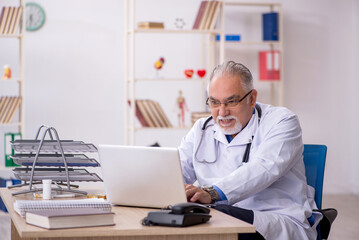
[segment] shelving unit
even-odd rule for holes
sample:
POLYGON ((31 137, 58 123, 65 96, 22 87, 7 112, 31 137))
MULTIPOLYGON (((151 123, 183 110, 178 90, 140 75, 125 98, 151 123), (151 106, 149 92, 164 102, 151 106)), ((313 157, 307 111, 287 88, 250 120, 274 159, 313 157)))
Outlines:
MULTIPOLYGON (((162 34, 169 34, 192 35, 197 34, 201 35, 201 40, 198 44, 198 46, 201 50, 200 63, 201 67, 207 69, 207 72, 215 66, 215 34, 220 32, 213 30, 200 30, 154 29, 138 29, 135 27, 136 23, 135 12, 135 1, 126 0, 124 10, 124 20, 125 38, 124 47, 125 57, 124 61, 125 65, 124 70, 124 77, 125 81, 124 88, 125 89, 124 96, 126 105, 124 117, 125 119, 125 144, 135 145, 135 132, 139 130, 150 129, 148 128, 139 128, 135 126, 135 121, 136 117, 134 104, 131 104, 131 107, 127 106, 127 101, 134 102, 136 98, 137 83, 142 82, 146 82, 150 81, 156 84, 156 82, 188 82, 189 80, 183 77, 167 78, 156 79, 150 78, 137 78, 135 75, 135 69, 136 63, 135 54, 136 44, 135 37, 144 34, 151 35, 155 38, 162 34), (209 56, 207 62, 204 55, 209 56)), ((195 78, 190 81, 197 81, 201 82, 201 94, 199 94, 198 99, 201 103, 202 109, 194 109, 197 111, 205 111, 205 93, 207 77, 204 78, 197 79, 195 78)), ((165 130, 185 129, 183 128, 174 127, 172 128, 165 128, 165 130)), ((154 128, 158 132, 158 128, 154 128)))
MULTIPOLYGON (((0 33, 0 39, 15 39, 19 41, 18 67, 18 72, 12 72, 12 79, 3 80, 1 73, 0 80, 0 84, 5 86, 9 84, 14 84, 12 83, 18 84, 18 90, 17 97, 21 97, 21 101, 20 105, 18 109, 18 119, 14 120, 10 123, 0 123, 1 131, 5 131, 10 127, 14 127, 14 126, 18 128, 18 132, 24 135, 25 130, 24 125, 25 113, 24 115, 25 105, 25 99, 24 95, 25 89, 24 90, 25 74, 25 53, 24 55, 25 49, 25 30, 26 26, 25 21, 26 17, 25 16, 25 0, 19 0, 18 6, 22 6, 22 12, 21 23, 19 27, 19 31, 16 31, 15 34, 4 34, 0 33)), ((7 55, 10 55, 12 53, 7 49, 3 49, 4 53, 6 51, 7 55)), ((13 1, 8 1, 7 3, 12 6, 14 5, 13 1)), ((4 97, 5 94, 0 90, 0 97, 4 97)), ((6 62, 0 64, 8 64, 6 62)), ((2 5, 0 11, 1 11, 3 6, 2 5)), ((0 66, 1 68, 4 66, 0 66)), ((3 71, 0 72, 3 73, 3 71)))
MULTIPOLYGON (((283 50, 283 31, 282 8, 281 4, 275 3, 249 3, 221 0, 219 19, 216 30, 190 30, 154 29, 138 29, 135 27, 136 23, 135 12, 135 1, 126 0, 124 10, 125 47, 124 49, 125 55, 124 80, 125 78, 124 93, 125 103, 129 102, 134 102, 139 82, 153 82, 154 84, 164 82, 189 81, 184 78, 165 78, 161 79, 139 78, 135 75, 135 69, 141 59, 135 59, 136 40, 136 36, 150 35, 154 37, 177 34, 193 36, 197 34, 201 35, 201 42, 197 45, 201 48, 200 61, 202 66, 207 69, 207 78, 199 79, 202 83, 202 94, 198 98, 201 103, 202 109, 192 109, 193 112, 200 111, 205 111, 205 95, 206 83, 211 70, 218 64, 222 63, 226 60, 232 60, 242 62, 241 59, 237 59, 233 58, 229 59, 226 58, 226 50, 233 48, 237 56, 241 54, 241 50, 237 47, 244 48, 249 51, 254 47, 264 50, 272 51, 276 50, 280 51, 280 80, 272 81, 261 81, 259 85, 256 76, 258 71, 257 67, 249 67, 253 75, 256 88, 260 85, 270 89, 268 93, 262 94, 270 98, 269 102, 273 105, 283 105, 283 50), (279 15, 279 41, 264 41, 261 39, 248 39, 240 33, 242 39, 238 42, 225 42, 226 26, 226 19, 230 14, 228 10, 236 11, 236 14, 241 11, 241 7, 248 8, 257 8, 266 9, 261 13, 276 11, 279 15), (216 34, 220 34, 220 41, 216 43, 216 34), (205 61, 204 56, 208 56, 208 62, 205 61)), ((135 126, 135 107, 128 107, 126 104, 124 113, 125 121, 125 144, 135 145, 136 131, 144 129, 135 126)), ((258 61, 258 50, 254 50, 251 54, 258 61)), ((254 31, 262 32, 262 26, 260 22, 254 31)))
MULTIPOLYGON (((270 103, 273 105, 283 105, 283 73, 284 69, 283 64, 283 20, 282 5, 279 3, 260 3, 228 1, 223 1, 223 6, 221 9, 221 15, 219 33, 220 31, 219 52, 219 58, 220 62, 224 62, 226 60, 226 50, 229 45, 234 47, 239 46, 243 47, 258 46, 263 50, 279 50, 280 54, 280 80, 272 81, 266 80, 265 82, 270 85, 270 103), (254 9, 265 8, 269 13, 274 11, 278 12, 279 36, 279 41, 265 41, 256 39, 245 40, 245 36, 241 36, 243 40, 236 42, 227 42, 223 39, 226 33, 226 16, 228 16, 227 12, 230 8, 232 10, 234 9, 239 12, 241 11, 241 8, 250 8, 254 9), (277 95, 277 102, 276 100, 277 95)), ((255 71, 259 71, 256 69, 251 69, 253 76, 255 71)), ((258 31, 262 31, 262 27, 261 24, 258 28, 258 31)), ((240 55, 241 50, 237 50, 240 55)), ((258 54, 257 50, 256 52, 252 54, 258 54)), ((257 79, 253 79, 256 81, 257 79)))

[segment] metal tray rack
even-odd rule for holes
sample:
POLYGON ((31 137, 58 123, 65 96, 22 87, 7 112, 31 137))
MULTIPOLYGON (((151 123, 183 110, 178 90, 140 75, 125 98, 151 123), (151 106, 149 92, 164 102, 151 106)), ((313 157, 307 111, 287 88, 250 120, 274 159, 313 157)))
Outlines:
POLYGON ((13 169, 15 177, 23 181, 23 184, 11 186, 9 188, 19 187, 28 185, 29 189, 13 193, 13 195, 42 191, 42 188, 33 187, 36 184, 41 184, 43 179, 51 179, 57 187, 52 189, 55 191, 63 191, 87 195, 87 192, 73 189, 79 186, 70 184, 70 182, 80 182, 85 181, 90 182, 103 181, 97 174, 88 172, 86 169, 68 168, 71 167, 99 167, 100 165, 95 159, 89 158, 80 152, 97 152, 97 148, 93 144, 70 140, 60 140, 57 132, 55 128, 43 125, 39 128, 34 140, 19 140, 11 141, 11 146, 17 153, 11 156, 15 163, 24 167, 13 169), (41 140, 38 139, 42 128, 44 131, 41 140), (50 140, 44 140, 48 134, 50 140), (67 186, 65 188, 60 186, 67 186))

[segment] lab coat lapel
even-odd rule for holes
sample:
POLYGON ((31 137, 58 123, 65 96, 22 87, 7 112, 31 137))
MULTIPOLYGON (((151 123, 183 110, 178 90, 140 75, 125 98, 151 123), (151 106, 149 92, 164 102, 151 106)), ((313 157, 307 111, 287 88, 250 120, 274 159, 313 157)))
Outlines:
POLYGON ((228 145, 228 141, 226 137, 222 131, 220 130, 218 125, 216 124, 215 123, 214 130, 214 138, 218 141, 224 144, 228 145))
POLYGON ((256 124, 255 124, 257 121, 257 114, 253 114, 252 117, 246 127, 239 133, 237 135, 231 142, 230 144, 231 146, 242 145, 247 144, 252 141, 252 136, 254 136, 255 132, 256 124))
MULTIPOLYGON (((254 136, 257 126, 258 128, 257 124, 258 118, 257 113, 253 114, 249 122, 245 128, 239 133, 237 135, 229 144, 229 145, 233 146, 238 145, 242 145, 247 144, 252 141, 252 136, 254 136)), ((220 130, 218 125, 216 124, 215 123, 214 130, 214 138, 218 141, 224 144, 228 145, 228 140, 227 139, 224 133, 220 130)))

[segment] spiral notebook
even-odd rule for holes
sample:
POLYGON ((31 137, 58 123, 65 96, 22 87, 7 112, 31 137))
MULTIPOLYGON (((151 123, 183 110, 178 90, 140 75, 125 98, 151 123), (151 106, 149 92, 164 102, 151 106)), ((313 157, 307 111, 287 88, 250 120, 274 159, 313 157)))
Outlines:
POLYGON ((16 200, 14 203, 14 209, 17 213, 23 217, 25 217, 27 211, 32 211, 48 209, 56 209, 79 208, 96 208, 101 209, 105 211, 111 212, 111 207, 112 207, 110 202, 103 199, 82 199, 78 200, 16 200))

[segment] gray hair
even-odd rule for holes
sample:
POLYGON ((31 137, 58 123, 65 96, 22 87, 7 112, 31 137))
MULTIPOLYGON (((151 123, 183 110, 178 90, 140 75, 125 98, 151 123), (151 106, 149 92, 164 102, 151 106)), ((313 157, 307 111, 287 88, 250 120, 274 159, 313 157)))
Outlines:
POLYGON ((244 89, 244 90, 249 91, 253 89, 253 79, 252 75, 250 71, 247 67, 240 63, 237 63, 233 61, 227 61, 222 64, 218 65, 213 71, 210 76, 208 85, 207 90, 208 93, 209 91, 209 85, 212 80, 219 77, 226 75, 231 77, 232 76, 238 76, 241 82, 244 89))

